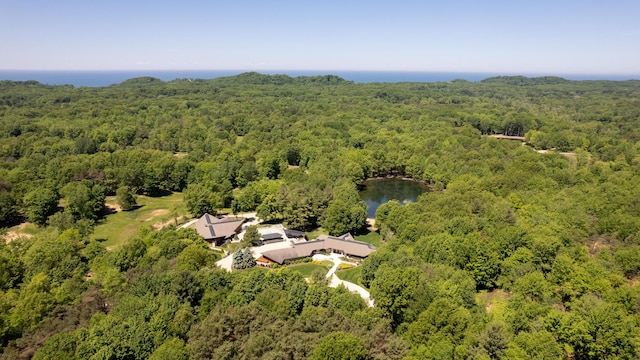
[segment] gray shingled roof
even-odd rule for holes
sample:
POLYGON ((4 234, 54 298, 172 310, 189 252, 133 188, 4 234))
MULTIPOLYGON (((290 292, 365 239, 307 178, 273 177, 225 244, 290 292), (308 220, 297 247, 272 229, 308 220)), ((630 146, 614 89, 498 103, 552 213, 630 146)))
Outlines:
POLYGON ((284 231, 287 237, 292 238, 301 238, 305 236, 305 233, 301 231, 288 229, 284 229, 284 231))
POLYGON ((265 241, 280 239, 284 239, 283 238, 282 234, 278 233, 267 233, 261 235, 261 239, 265 241))
POLYGON ((316 251, 331 249, 341 251, 348 255, 355 256, 363 258, 366 257, 376 250, 376 247, 370 244, 358 241, 345 239, 346 238, 352 238, 350 234, 346 234, 340 237, 335 237, 327 235, 322 235, 316 240, 293 244, 294 246, 289 248, 267 251, 261 255, 272 260, 280 264, 287 260, 309 257, 316 251))
POLYGON ((321 240, 325 241, 325 249, 335 249, 343 251, 346 254, 361 257, 365 257, 369 255, 376 250, 375 246, 371 245, 371 244, 354 240, 351 234, 347 233, 339 237, 335 237, 327 235, 320 235, 318 238, 319 242, 321 240))
POLYGON ((219 218, 206 213, 195 223, 195 230, 206 240, 221 238, 229 238, 236 234, 236 231, 246 219, 240 219, 225 217, 219 218))

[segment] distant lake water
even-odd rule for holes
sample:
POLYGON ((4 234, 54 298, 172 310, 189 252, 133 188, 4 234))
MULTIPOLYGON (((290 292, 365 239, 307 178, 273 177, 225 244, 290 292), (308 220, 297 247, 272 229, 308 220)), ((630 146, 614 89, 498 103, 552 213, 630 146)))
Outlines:
MULTIPOLYGON (((66 85, 94 87, 107 86, 120 83, 128 79, 146 76, 158 78, 164 81, 187 78, 194 79, 209 79, 236 75, 251 70, 226 70, 196 71, 192 70, 156 71, 133 70, 129 71, 16 71, 0 70, 0 80, 9 80, 20 81, 35 80, 43 84, 56 85, 66 85)), ((285 74, 293 77, 323 75, 333 74, 357 83, 384 82, 388 83, 407 82, 446 82, 457 79, 462 79, 474 82, 490 77, 501 75, 523 75, 531 77, 542 76, 546 74, 477 73, 463 72, 412 72, 390 71, 290 71, 285 70, 279 71, 261 71, 257 71, 264 74, 285 74)), ((640 79, 639 75, 569 75, 555 74, 559 76, 571 80, 619 80, 640 79)))
POLYGON ((366 187, 358 193, 360 197, 367 204, 368 217, 374 218, 377 208, 382 204, 394 199, 399 201, 401 204, 405 201, 416 202, 418 197, 423 193, 428 191, 428 187, 425 185, 416 181, 399 179, 400 178, 385 178, 383 179, 373 179, 367 180, 362 184, 366 187))

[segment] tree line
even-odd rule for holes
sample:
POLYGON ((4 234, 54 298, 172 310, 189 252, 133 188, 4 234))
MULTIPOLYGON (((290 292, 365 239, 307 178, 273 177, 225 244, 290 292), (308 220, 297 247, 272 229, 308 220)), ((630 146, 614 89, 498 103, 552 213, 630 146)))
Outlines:
MULTIPOLYGON (((184 358, 250 358, 295 359, 350 356, 355 359, 537 359, 572 358, 577 359, 634 358, 638 357, 638 271, 640 267, 640 190, 638 143, 640 82, 572 81, 556 78, 497 77, 480 82, 355 84, 333 76, 301 78, 250 73, 224 79, 163 81, 145 77, 102 88, 41 85, 36 82, 0 81, 0 225, 9 227, 26 219, 49 229, 46 233, 0 245, 0 337, 4 358, 184 358), (123 246, 109 251, 90 237, 92 226, 101 219, 105 196, 116 194, 129 205, 136 194, 157 196, 181 190, 190 213, 196 215, 224 208, 231 212, 256 211, 261 218, 306 231, 320 226, 336 236, 363 226, 367 210, 357 195, 357 183, 380 175, 402 175, 427 183, 432 189, 413 204, 388 203, 380 207, 375 218, 384 244, 355 270, 360 284, 369 289, 377 307, 368 308, 357 295, 316 282, 307 283, 295 269, 219 271, 212 266, 220 254, 210 251, 194 231, 143 229, 123 246), (529 146, 484 136, 493 134, 524 136, 529 146)), ((238 254, 238 268, 249 260, 245 254, 238 254)))

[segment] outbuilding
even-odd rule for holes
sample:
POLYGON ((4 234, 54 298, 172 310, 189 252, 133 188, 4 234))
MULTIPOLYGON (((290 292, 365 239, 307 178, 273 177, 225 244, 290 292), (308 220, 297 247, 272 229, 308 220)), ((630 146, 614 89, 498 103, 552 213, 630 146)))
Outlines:
POLYGON ((241 231, 242 225, 246 219, 242 218, 222 217, 218 217, 205 213, 195 224, 195 230, 209 243, 211 247, 223 245, 222 244, 226 241, 231 239, 241 231))

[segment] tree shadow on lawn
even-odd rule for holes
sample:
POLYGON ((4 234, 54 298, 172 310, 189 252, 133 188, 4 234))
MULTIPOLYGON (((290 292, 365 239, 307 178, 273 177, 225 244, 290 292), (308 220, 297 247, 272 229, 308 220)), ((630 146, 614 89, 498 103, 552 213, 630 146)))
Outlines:
POLYGON ((365 226, 361 228, 354 231, 353 235, 356 236, 366 236, 372 233, 376 233, 379 234, 379 230, 372 231, 368 226, 365 226))
MULTIPOLYGON (((102 220, 108 215, 116 214, 118 212, 117 208, 106 205, 105 205, 99 214, 99 220, 102 220)), ((130 212, 141 208, 145 205, 140 205, 136 204, 138 205, 133 205, 130 209, 126 210, 120 210, 123 212, 130 212)))
POLYGON ((147 192, 142 192, 137 195, 142 195, 154 198, 158 198, 172 195, 173 193, 172 191, 160 189, 154 189, 147 192))

